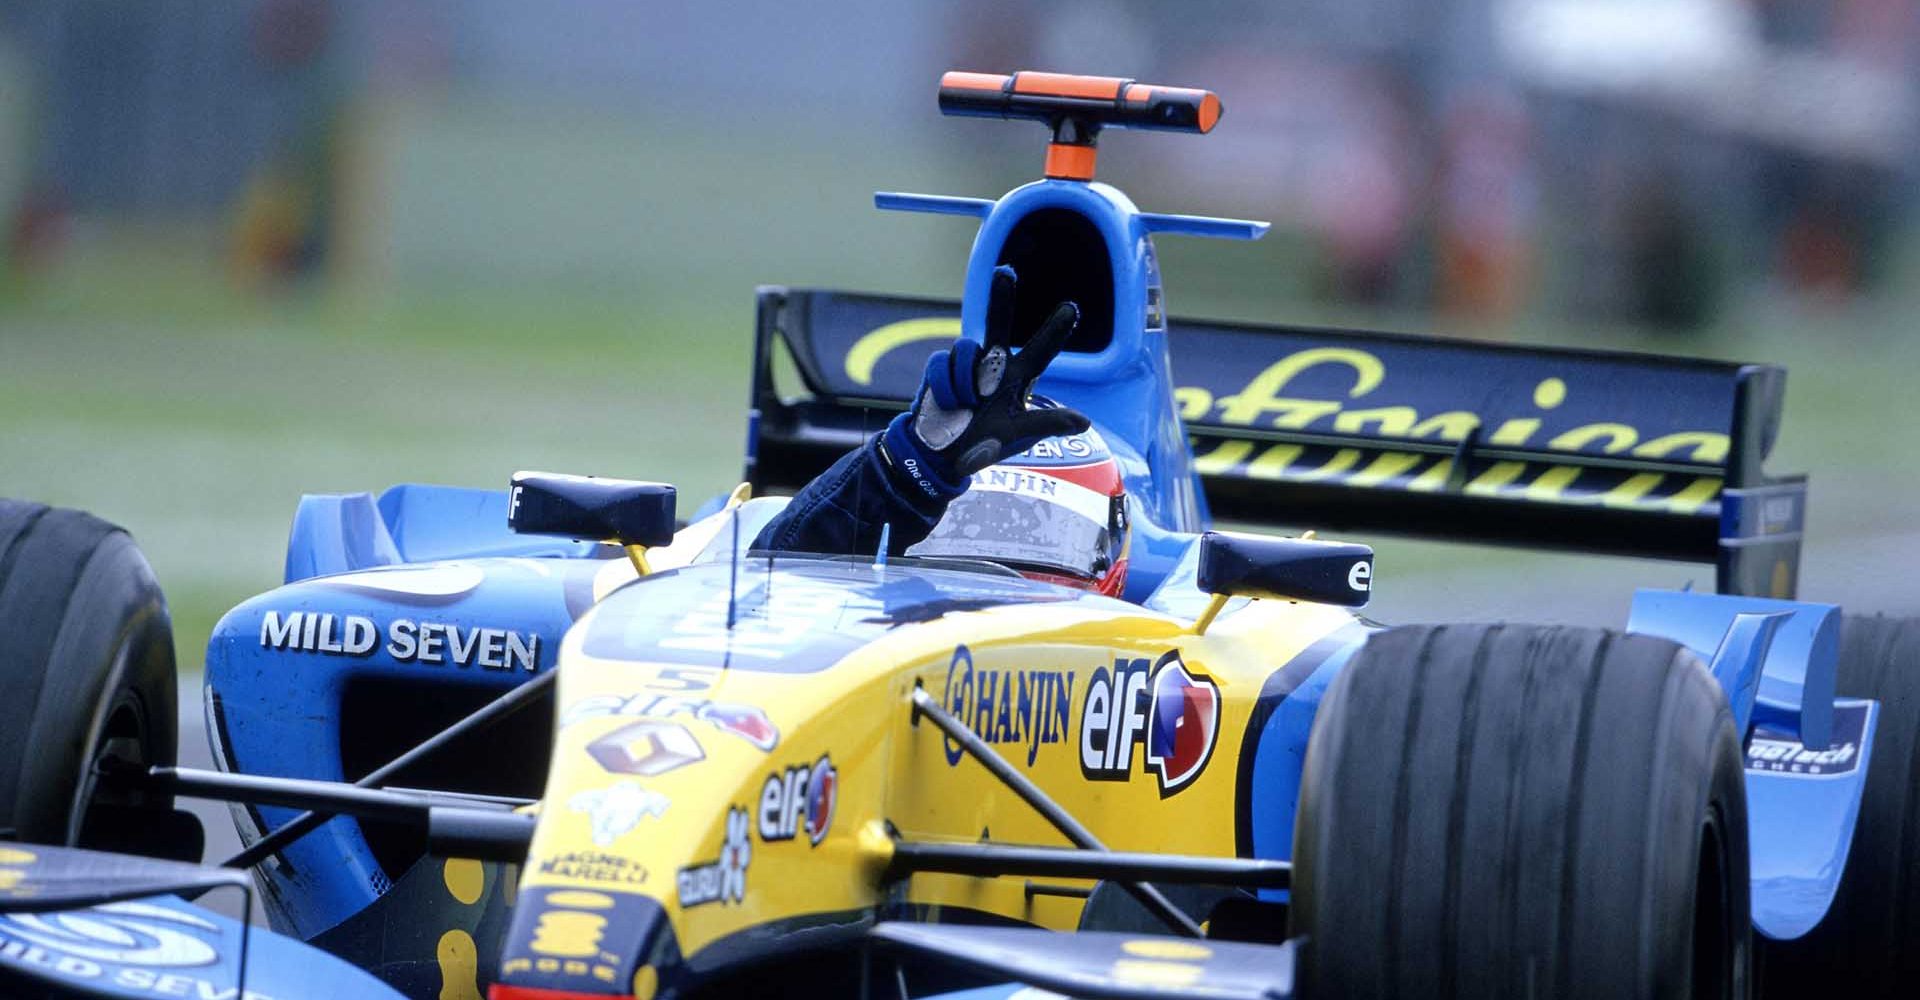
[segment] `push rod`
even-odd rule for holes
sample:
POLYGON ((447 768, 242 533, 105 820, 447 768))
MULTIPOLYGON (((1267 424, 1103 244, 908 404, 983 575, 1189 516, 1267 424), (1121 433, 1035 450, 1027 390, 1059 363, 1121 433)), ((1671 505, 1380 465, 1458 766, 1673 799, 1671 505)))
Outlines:
MULTIPOLYGON (((923 715, 1078 847, 1088 851, 1107 851, 1105 847, 1091 832, 1045 794, 1036 784, 1019 772, 969 728, 939 705, 923 688, 916 687, 910 696, 916 716, 923 715)), ((1203 936, 1198 924, 1176 907, 1153 884, 1137 881, 1116 881, 1120 886, 1171 928, 1190 937, 1203 936)))
POLYGON ((1232 886, 1251 890, 1289 888, 1291 879, 1291 864, 1277 861, 1222 858, 982 843, 896 842, 889 871, 893 873, 932 872, 990 877, 1011 876, 1096 879, 1232 886))
POLYGON ((157 766, 146 769, 144 780, 131 775, 123 777, 109 770, 106 775, 117 783, 137 783, 156 792, 215 800, 306 809, 322 809, 372 820, 399 823, 419 823, 431 803, 415 796, 335 782, 227 773, 188 768, 157 766))
MULTIPOLYGON (((519 711, 548 693, 554 685, 557 672, 551 670, 507 692, 386 764, 355 781, 353 785, 364 788, 377 787, 462 736, 481 731, 519 711)), ((316 829, 332 817, 334 813, 324 810, 308 810, 221 863, 224 867, 247 868, 259 863, 296 839, 316 829)))
POLYGON ((106 772, 112 781, 140 784, 166 793, 225 801, 266 804, 351 815, 424 829, 430 855, 516 863, 523 861, 536 824, 535 818, 499 805, 436 805, 430 795, 362 788, 342 783, 233 774, 178 767, 154 767, 139 771, 106 772))

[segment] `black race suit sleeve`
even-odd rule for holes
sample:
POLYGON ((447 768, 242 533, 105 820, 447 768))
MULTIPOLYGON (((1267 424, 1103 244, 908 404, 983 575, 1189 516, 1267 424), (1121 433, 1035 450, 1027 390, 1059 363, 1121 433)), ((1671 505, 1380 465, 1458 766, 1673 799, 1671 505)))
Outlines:
POLYGON ((894 468, 878 433, 859 448, 847 454, 796 494, 789 505, 762 530, 750 547, 769 550, 875 555, 884 527, 890 525, 888 553, 897 556, 926 537, 944 513, 949 499, 930 497, 913 488, 910 479, 894 468))

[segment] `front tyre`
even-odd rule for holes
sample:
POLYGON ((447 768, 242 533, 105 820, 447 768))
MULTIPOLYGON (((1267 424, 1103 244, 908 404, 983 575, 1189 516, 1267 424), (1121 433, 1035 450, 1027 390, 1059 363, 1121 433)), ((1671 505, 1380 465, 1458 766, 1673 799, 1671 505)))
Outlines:
POLYGON ((1590 629, 1492 625, 1399 627, 1373 636, 1330 687, 1309 742, 1296 825, 1292 933, 1305 938, 1300 949, 1303 997, 1440 997, 1745 998, 1749 992, 1748 847, 1740 741, 1723 695, 1699 659, 1669 640, 1590 629))
POLYGON ((176 763, 178 738, 175 666, 170 617, 150 567, 124 530, 83 512, 0 499, 0 838, 121 850, 151 849, 166 856, 198 855, 198 845, 179 835, 169 799, 104 792, 96 787, 92 765, 103 752, 149 766, 176 763))

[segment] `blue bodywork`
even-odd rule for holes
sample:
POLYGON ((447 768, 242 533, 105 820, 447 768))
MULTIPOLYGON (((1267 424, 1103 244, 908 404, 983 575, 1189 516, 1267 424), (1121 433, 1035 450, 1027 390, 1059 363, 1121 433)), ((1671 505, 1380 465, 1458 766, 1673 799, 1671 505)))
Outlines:
MULTIPOLYGON (((343 780, 342 707, 354 684, 388 678, 500 693, 550 668, 566 629, 595 601, 595 580, 615 553, 602 546, 519 536, 506 530, 506 492, 408 485, 384 493, 305 497, 295 517, 283 587, 242 604, 219 622, 209 645, 206 671, 210 720, 222 766, 249 773, 343 780)), ((1211 521, 1171 378, 1154 232, 1250 240, 1265 231, 1262 223, 1139 212, 1123 193, 1105 184, 1043 179, 993 200, 881 193, 878 207, 979 218, 961 306, 961 335, 982 340, 990 277, 1014 228, 1034 212, 1064 210, 1093 223, 1107 248, 1113 300, 1111 337, 1096 351, 1065 351, 1040 379, 1040 391, 1091 416, 1121 464, 1132 508, 1133 544, 1126 600, 1192 618, 1207 599, 1192 584, 1196 537, 1211 521)), ((1710 664, 1751 744, 1748 771, 1755 925, 1772 938, 1801 935, 1824 916, 1844 867, 1868 763, 1876 706, 1833 698, 1836 608, 1804 602, 1647 591, 1637 597, 1628 629, 1678 640, 1710 664)), ((1258 699, 1241 764, 1237 842, 1243 855, 1290 860, 1296 801, 1307 742, 1322 695, 1374 626, 1357 622, 1276 668, 1258 699)), ((285 850, 285 861, 262 870, 275 927, 308 938, 324 935, 377 902, 391 885, 357 823, 340 818, 285 850)), ((1798 536, 1803 484, 1749 497, 1729 489, 1722 511, 1722 539, 1798 536)), ((725 593, 716 570, 695 567, 648 595, 655 623, 725 593)), ((952 595, 933 588, 876 595, 876 623, 952 595)), ((969 585, 999 590, 1007 600, 1055 599, 1050 587, 984 577, 969 585)), ((740 515, 742 547, 772 510, 756 500, 740 515)), ((270 827, 287 821, 291 811, 261 807, 257 819, 270 827)), ((587 639, 620 643, 652 642, 650 633, 587 639)), ((821 642, 859 641, 853 633, 821 642)))
MULTIPOLYGON (((210 733, 222 768, 254 774, 340 781, 360 777, 344 772, 343 710, 352 687, 387 680, 424 683, 483 696, 501 693, 550 667, 566 628, 594 602, 593 578, 606 564, 591 545, 513 535, 505 529, 506 492, 400 485, 375 501, 366 494, 307 496, 300 505, 287 552, 288 584, 245 602, 222 617, 210 640, 205 664, 210 733)), ((311 939, 381 898, 399 873, 384 873, 355 820, 338 818, 286 848, 283 863, 262 868, 265 903, 275 928, 311 939)), ((256 820, 270 829, 291 819, 297 811, 260 806, 256 820)))
POLYGON ((5 974, 32 974, 49 988, 55 996, 78 995, 130 1000, 160 996, 226 998, 253 1000, 323 996, 369 1000, 400 1000, 401 995, 368 973, 321 950, 256 927, 243 934, 238 921, 166 894, 59 912, 0 914, 0 986, 29 985, 5 974))
POLYGON ((983 220, 970 255, 961 308, 961 335, 984 343, 986 308, 994 271, 1014 228, 1036 211, 1068 210, 1092 222, 1104 240, 1113 284, 1112 337, 1099 352, 1061 352, 1038 382, 1038 391, 1083 411, 1095 423, 1120 463, 1130 500, 1137 505, 1127 598, 1140 601, 1150 594, 1183 553, 1192 534, 1207 528, 1209 516, 1184 429, 1177 419, 1167 348, 1163 306, 1155 323, 1149 306, 1164 301, 1151 235, 1156 232, 1242 239, 1259 238, 1267 229, 1266 223, 1141 213, 1124 193, 1106 184, 1048 179, 1026 184, 993 201, 883 192, 875 197, 878 208, 978 216, 983 220))
POLYGON ((1732 596, 1643 590, 1635 595, 1628 630, 1664 636, 1685 645, 1712 665, 1715 677, 1727 692, 1748 749, 1746 784, 1751 854, 1751 897, 1755 929, 1777 940, 1797 937, 1812 929, 1826 913, 1840 882, 1864 790, 1878 709, 1876 702, 1834 698, 1840 610, 1833 605, 1732 596))

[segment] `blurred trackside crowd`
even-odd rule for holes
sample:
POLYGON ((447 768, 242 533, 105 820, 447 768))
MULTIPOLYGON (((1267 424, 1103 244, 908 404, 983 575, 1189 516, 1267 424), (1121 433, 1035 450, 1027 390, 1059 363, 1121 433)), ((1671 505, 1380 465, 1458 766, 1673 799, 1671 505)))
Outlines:
MULTIPOLYGON (((405 203, 409 139, 450 114, 469 124, 497 106, 548 109, 584 134, 626 123, 659 143, 724 143, 724 136, 806 129, 828 148, 913 144, 1015 183, 1037 166, 1038 135, 958 149, 931 124, 933 83, 941 70, 1045 68, 1213 88, 1228 100, 1227 126, 1205 141, 1137 141, 1117 182, 1181 195, 1170 209, 1268 217, 1291 246, 1304 293, 1331 302, 1435 312, 1496 333, 1531 311, 1682 332, 1711 324, 1730 296, 1755 291, 1819 300, 1874 296, 1891 279, 1885 264, 1911 242, 1920 136, 1920 8, 1906 0, 1327 0, 1180 4, 1075 2, 926 5, 857 0, 810 12, 765 0, 705 5, 345 0, 146 1, 19 0, 0 7, 0 245, 11 295, 30 295, 34 277, 120 223, 192 227, 229 279, 252 295, 343 281, 457 280, 495 198, 470 197, 456 209, 463 225, 405 203)), ((644 270, 628 242, 580 237, 492 265, 560 275, 644 270)), ((511 125, 478 133, 461 125, 477 150, 518 141, 511 125)), ((618 200, 620 187, 586 179, 581 199, 618 200)), ((528 200, 557 198, 529 181, 528 200)))

